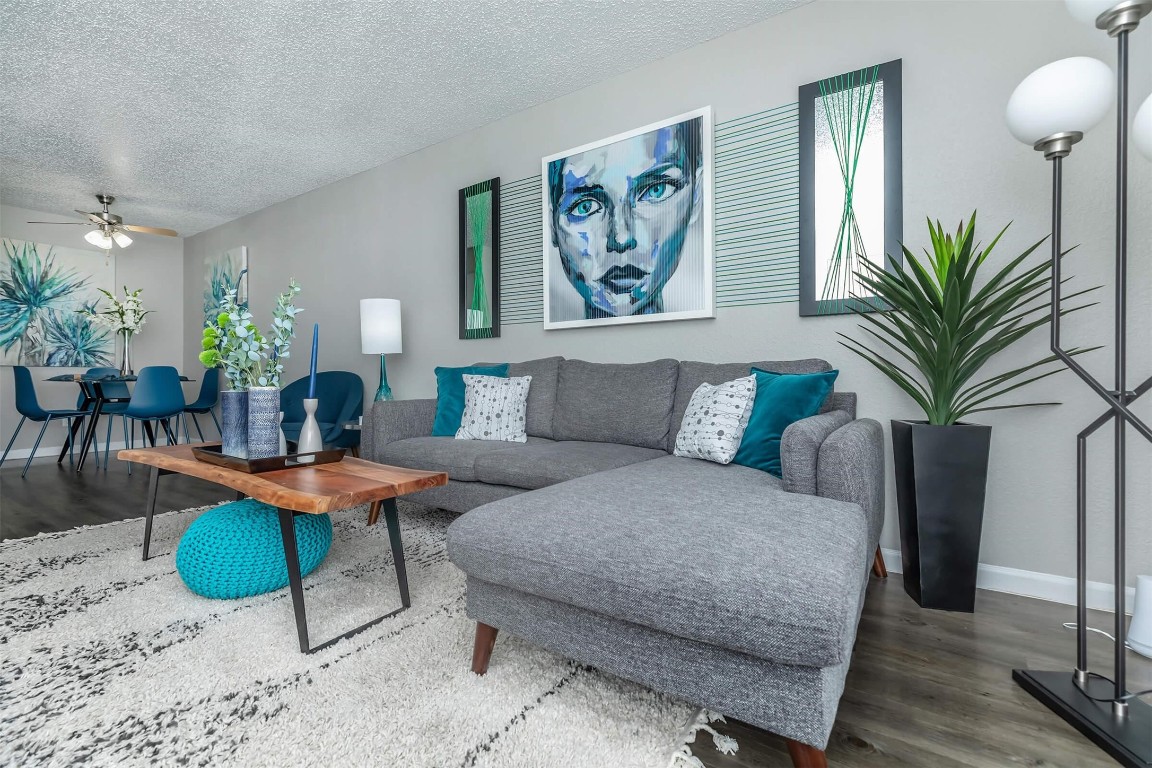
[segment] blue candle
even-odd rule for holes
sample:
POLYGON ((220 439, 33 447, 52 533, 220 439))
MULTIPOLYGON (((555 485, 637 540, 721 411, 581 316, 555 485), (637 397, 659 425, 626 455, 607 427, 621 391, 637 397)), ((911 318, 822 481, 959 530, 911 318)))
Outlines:
POLYGON ((318 350, 318 323, 314 325, 312 347, 308 395, 309 399, 316 399, 317 360, 318 350))

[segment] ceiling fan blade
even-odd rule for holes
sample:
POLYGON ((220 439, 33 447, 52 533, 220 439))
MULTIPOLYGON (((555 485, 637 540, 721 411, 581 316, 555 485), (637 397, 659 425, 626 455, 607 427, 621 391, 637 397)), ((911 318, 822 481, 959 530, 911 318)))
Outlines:
POLYGON ((171 229, 151 227, 135 225, 121 224, 120 228, 136 232, 173 237, 177 237, 178 233, 171 229))
POLYGON ((94 223, 99 224, 106 223, 99 216, 93 213, 89 212, 81 211, 77 209, 74 209, 76 213, 78 213, 82 216, 86 217, 94 223))
POLYGON ((91 224, 87 222, 58 222, 36 221, 30 221, 26 224, 55 224, 68 225, 91 226, 91 224))

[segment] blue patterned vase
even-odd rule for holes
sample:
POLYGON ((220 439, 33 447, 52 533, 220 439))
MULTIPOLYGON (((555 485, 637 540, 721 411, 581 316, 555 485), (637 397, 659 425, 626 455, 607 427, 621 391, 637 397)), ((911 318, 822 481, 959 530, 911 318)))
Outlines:
POLYGON ((242 458, 248 458, 248 392, 241 390, 227 390, 220 393, 221 405, 221 417, 222 453, 232 456, 242 458))
POLYGON ((266 458, 278 455, 279 441, 280 389, 276 387, 251 387, 248 391, 248 416, 247 431, 248 459, 266 458))

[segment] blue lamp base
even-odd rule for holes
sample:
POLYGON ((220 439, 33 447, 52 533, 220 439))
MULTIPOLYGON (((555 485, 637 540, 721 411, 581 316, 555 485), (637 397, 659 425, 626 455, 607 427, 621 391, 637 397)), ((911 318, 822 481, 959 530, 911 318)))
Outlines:
POLYGON ((380 383, 374 398, 375 401, 391 401, 394 399, 392 391, 388 383, 386 370, 385 355, 381 353, 380 358, 380 383))

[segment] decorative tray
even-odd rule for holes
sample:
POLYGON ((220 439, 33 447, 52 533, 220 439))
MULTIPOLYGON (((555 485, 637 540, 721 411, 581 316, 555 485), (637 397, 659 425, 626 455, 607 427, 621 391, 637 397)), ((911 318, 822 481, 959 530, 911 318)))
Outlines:
POLYGON ((253 459, 240 458, 222 453, 222 445, 192 447, 192 452, 197 460, 251 474, 255 474, 286 469, 309 467, 341 461, 345 455, 346 449, 336 449, 305 453, 292 454, 253 459))

